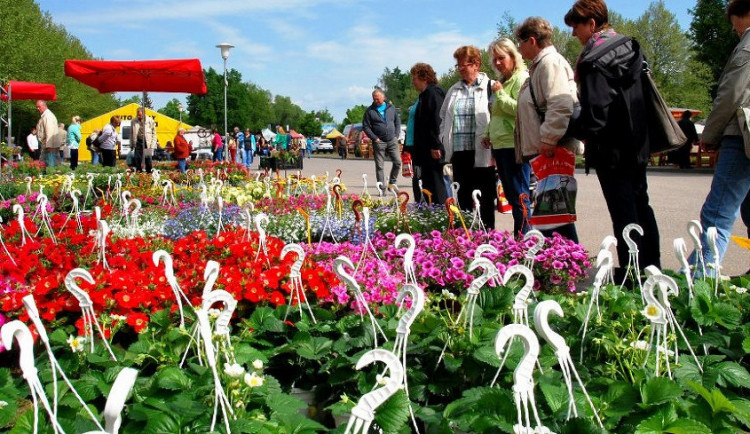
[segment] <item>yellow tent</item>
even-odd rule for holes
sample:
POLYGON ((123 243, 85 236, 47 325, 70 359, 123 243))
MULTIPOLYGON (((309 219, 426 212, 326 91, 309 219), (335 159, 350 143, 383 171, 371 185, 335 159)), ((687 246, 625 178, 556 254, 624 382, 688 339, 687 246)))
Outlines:
POLYGON ((336 139, 340 137, 345 137, 344 135, 335 128, 334 128, 330 133, 325 136, 325 138, 330 139, 336 139))
MULTIPOLYGON (((136 103, 131 103, 124 106, 81 123, 81 133, 82 139, 79 148, 79 160, 84 161, 91 161, 91 153, 85 145, 86 139, 95 129, 102 129, 110 120, 112 116, 119 115, 122 120, 133 120, 136 116, 136 112, 140 105, 136 103)), ((157 139, 160 146, 165 147, 167 141, 173 141, 180 127, 187 129, 193 128, 191 126, 169 117, 147 108, 146 109, 146 115, 154 118, 156 125, 157 139)))

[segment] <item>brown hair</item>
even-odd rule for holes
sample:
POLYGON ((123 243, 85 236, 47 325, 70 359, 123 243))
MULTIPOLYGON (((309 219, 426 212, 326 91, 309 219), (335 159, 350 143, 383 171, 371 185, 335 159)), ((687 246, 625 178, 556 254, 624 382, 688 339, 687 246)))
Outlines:
POLYGON ((608 10, 606 5, 603 0, 578 0, 566 14, 564 18, 565 24, 571 27, 577 24, 587 23, 590 19, 594 20, 596 26, 594 30, 598 31, 609 26, 608 19, 608 10))
POLYGON ((110 123, 114 126, 119 126, 121 122, 121 119, 119 115, 115 115, 110 118, 110 123))
POLYGON ((461 46, 454 52, 453 57, 458 61, 464 60, 469 63, 481 65, 482 60, 481 55, 479 48, 472 46, 461 46))
POLYGON ((552 26, 549 21, 541 17, 529 17, 515 29, 515 35, 518 40, 525 41, 532 37, 536 38, 537 44, 541 49, 552 44, 551 40, 552 32, 552 26))
POLYGON ((750 0, 731 0, 727 6, 726 11, 727 19, 733 16, 740 17, 744 17, 750 13, 750 0))
POLYGON ((438 83, 435 71, 429 64, 419 62, 415 64, 410 70, 410 74, 414 77, 418 78, 425 81, 430 84, 434 84, 438 83))

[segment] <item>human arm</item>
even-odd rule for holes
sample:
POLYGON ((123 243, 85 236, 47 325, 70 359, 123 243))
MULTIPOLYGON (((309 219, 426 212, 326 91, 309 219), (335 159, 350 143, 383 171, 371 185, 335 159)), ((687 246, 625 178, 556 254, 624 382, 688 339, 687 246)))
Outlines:
POLYGON ((570 118, 573 113, 575 101, 575 87, 572 70, 565 60, 561 57, 539 65, 533 77, 533 90, 538 104, 545 112, 545 118, 540 127, 540 143, 555 146, 564 135, 567 129, 570 118))
POLYGON ((718 84, 716 97, 714 100, 711 112, 706 121, 706 125, 702 134, 703 143, 709 147, 718 145, 728 124, 736 118, 736 111, 739 105, 750 101, 750 44, 746 43, 744 47, 738 49, 732 56, 727 64, 718 84))
POLYGON ((371 123, 369 115, 369 107, 363 115, 362 124, 363 131, 367 136, 374 143, 379 140, 372 130, 371 123))

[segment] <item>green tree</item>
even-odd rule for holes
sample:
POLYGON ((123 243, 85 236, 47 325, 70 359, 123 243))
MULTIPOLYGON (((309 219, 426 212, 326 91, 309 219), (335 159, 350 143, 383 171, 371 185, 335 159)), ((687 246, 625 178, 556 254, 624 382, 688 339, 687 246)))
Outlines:
POLYGON ((321 124, 326 123, 335 123, 335 121, 332 115, 326 107, 325 109, 316 111, 315 115, 321 124))
POLYGON ((278 95, 274 96, 273 109, 274 117, 276 124, 283 126, 286 130, 287 126, 294 128, 297 126, 305 115, 305 112, 298 106, 292 102, 290 97, 278 95))
POLYGON ((117 98, 119 106, 123 106, 134 103, 139 105, 143 102, 141 96, 137 95, 133 95, 131 96, 123 99, 117 98))
POLYGON ((697 0, 695 7, 689 11, 693 16, 689 31, 689 36, 693 43, 693 52, 697 61, 704 63, 709 68, 712 79, 710 83, 710 94, 715 95, 716 85, 726 63, 738 40, 724 13, 728 0, 697 0))
POLYGON ((346 110, 346 117, 343 122, 343 125, 350 124, 361 123, 363 119, 366 110, 368 106, 361 104, 346 110))
POLYGON ((246 83, 248 94, 248 104, 251 108, 247 114, 248 118, 246 126, 255 132, 259 131, 268 125, 274 123, 274 119, 271 93, 253 83, 246 83))
MULTIPOLYGON (((83 46, 79 40, 71 35, 61 26, 54 23, 50 15, 42 12, 37 4, 32 0, 0 0, 0 9, 4 18, 0 20, 0 47, 5 47, 0 65, 0 81, 14 80, 48 83, 56 85, 58 100, 49 103, 50 108, 61 122, 69 123, 72 115, 80 115, 84 120, 100 115, 117 107, 116 99, 110 94, 100 94, 94 89, 64 75, 64 62, 68 59, 93 59, 92 54, 83 46)), ((16 100, 13 104, 13 136, 20 137, 25 135, 38 119, 39 115, 35 108, 35 102, 16 100)), ((4 103, 3 110, 7 110, 4 103)))
MULTIPOLYGON (((224 75, 210 68, 204 71, 207 89, 206 95, 189 95, 187 99, 187 107, 189 115, 189 123, 206 127, 217 127, 221 133, 224 128, 224 75)), ((227 127, 231 130, 233 126, 244 127, 249 121, 248 114, 250 110, 249 94, 247 86, 242 81, 241 73, 231 68, 227 73, 227 127)))
POLYGON ((312 111, 305 114, 302 118, 297 126, 297 131, 307 137, 311 137, 320 136, 322 132, 322 128, 321 123, 318 116, 318 113, 312 111))
POLYGON ((170 117, 174 119, 180 119, 181 117, 180 108, 182 104, 177 98, 173 98, 167 102, 165 106, 157 111, 160 113, 170 117))
POLYGON ((411 74, 408 72, 402 72, 398 66, 392 70, 386 67, 376 86, 384 91, 388 99, 398 110, 404 122, 408 116, 408 109, 414 102, 415 92, 410 92, 413 88, 411 81, 411 74))

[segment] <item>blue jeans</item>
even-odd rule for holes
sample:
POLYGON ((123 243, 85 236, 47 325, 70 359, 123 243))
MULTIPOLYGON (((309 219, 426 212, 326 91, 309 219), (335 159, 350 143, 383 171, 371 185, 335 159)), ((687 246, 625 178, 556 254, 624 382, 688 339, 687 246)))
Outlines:
POLYGON ((218 161, 221 162, 223 161, 223 148, 220 148, 214 152, 213 159, 214 162, 218 161))
POLYGON ((49 167, 54 167, 58 165, 60 160, 59 159, 59 151, 56 149, 49 149, 44 151, 44 160, 45 164, 49 167))
POLYGON ((513 234, 516 236, 520 234, 526 234, 531 228, 529 224, 529 214, 531 209, 530 198, 530 163, 524 163, 520 164, 516 163, 515 148, 506 148, 504 149, 494 149, 493 152, 505 196, 512 208, 512 214, 514 222, 513 234), (526 194, 525 200, 522 205, 519 195, 526 194), (527 215, 523 216, 525 208, 527 215))
POLYGON ((244 150, 243 157, 244 155, 244 160, 243 162, 249 169, 253 162, 253 151, 251 150, 244 150))
POLYGON ((92 157, 91 164, 94 165, 98 164, 100 160, 99 152, 96 152, 92 151, 91 153, 92 157))
POLYGON ((180 172, 184 174, 186 171, 186 159, 179 159, 177 160, 178 164, 177 166, 180 171, 180 172))
MULTIPOLYGON (((743 140, 738 136, 725 136, 722 140, 711 188, 701 210, 700 219, 703 230, 701 240, 704 262, 708 265, 715 262, 714 255, 707 242, 706 229, 710 227, 716 227, 718 234, 717 244, 720 261, 726 252, 731 229, 740 212, 740 206, 750 190, 750 162, 745 155, 743 140)), ((716 270, 710 268, 706 270, 709 276, 714 276, 716 270)), ((690 258, 690 264, 695 264, 695 251, 690 258)))

